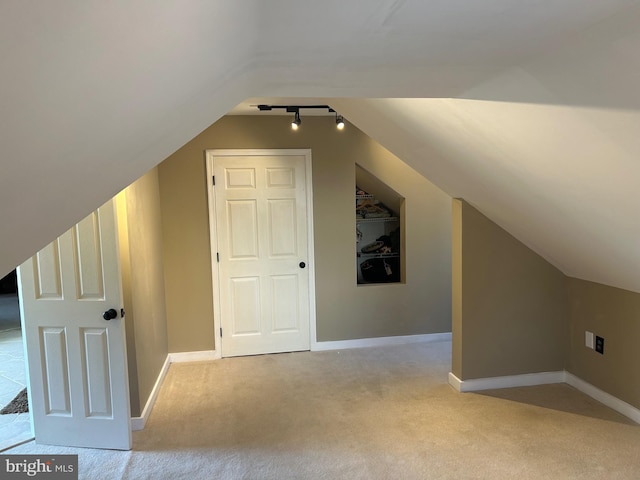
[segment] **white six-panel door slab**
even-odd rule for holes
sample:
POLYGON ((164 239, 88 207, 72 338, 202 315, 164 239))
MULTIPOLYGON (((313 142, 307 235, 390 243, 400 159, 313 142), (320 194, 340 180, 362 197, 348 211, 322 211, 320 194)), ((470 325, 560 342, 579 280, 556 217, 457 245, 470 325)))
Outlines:
POLYGON ((208 151, 210 169, 215 177, 214 195, 217 251, 213 254, 219 259, 217 266, 220 314, 222 356, 234 356, 306 350, 310 347, 310 264, 308 240, 307 157, 305 153, 287 151, 235 152, 223 151, 208 151))
POLYGON ((34 431, 37 443, 128 450, 131 446, 129 395, 123 319, 121 315, 122 297, 114 206, 111 200, 68 231, 19 267, 21 310, 28 362, 29 387, 34 431), (102 313, 112 308, 116 310, 117 318, 106 321, 102 313))

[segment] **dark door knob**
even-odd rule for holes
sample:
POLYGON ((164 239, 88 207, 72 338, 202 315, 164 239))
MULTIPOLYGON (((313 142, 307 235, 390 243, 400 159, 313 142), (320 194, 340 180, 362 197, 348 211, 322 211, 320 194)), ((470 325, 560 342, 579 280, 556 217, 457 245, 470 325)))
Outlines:
POLYGON ((306 266, 305 262, 300 262, 299 265, 300 268, 304 269, 306 266))
POLYGON ((103 313, 103 319, 108 321, 112 319, 117 318, 118 314, 118 313, 115 309, 111 308, 103 313))

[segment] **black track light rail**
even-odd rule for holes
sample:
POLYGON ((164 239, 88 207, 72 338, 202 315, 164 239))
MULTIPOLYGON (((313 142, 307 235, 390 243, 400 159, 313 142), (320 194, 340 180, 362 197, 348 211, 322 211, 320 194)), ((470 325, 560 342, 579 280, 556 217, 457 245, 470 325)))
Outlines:
POLYGON ((288 113, 294 113, 294 119, 291 123, 291 127, 294 131, 298 129, 302 122, 300 115, 300 109, 319 109, 326 110, 330 113, 335 113, 335 119, 337 130, 344 130, 344 120, 343 116, 338 114, 336 110, 327 105, 274 105, 261 104, 257 105, 250 105, 253 107, 257 107, 259 111, 270 111, 276 109, 280 109, 284 110, 288 113))
POLYGON ((268 105, 263 104, 259 105, 253 105, 261 111, 270 111, 276 109, 283 109, 290 113, 298 113, 302 109, 326 109, 330 113, 335 113, 336 111, 328 105, 268 105))

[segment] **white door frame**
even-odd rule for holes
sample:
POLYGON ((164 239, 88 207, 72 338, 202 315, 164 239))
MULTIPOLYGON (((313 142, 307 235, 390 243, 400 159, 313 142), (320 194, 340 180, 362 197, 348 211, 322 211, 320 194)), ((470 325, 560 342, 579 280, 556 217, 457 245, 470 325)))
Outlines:
POLYGON ((315 279, 315 264, 313 222, 312 158, 310 149, 211 149, 206 151, 206 162, 209 222, 210 231, 211 259, 214 323, 214 358, 222 358, 220 333, 221 325, 221 315, 219 265, 217 261, 218 243, 218 234, 216 222, 216 214, 215 193, 213 189, 213 169, 214 157, 253 156, 305 156, 305 164, 307 215, 308 260, 309 278, 309 311, 310 343, 311 349, 317 343, 316 324, 315 279))

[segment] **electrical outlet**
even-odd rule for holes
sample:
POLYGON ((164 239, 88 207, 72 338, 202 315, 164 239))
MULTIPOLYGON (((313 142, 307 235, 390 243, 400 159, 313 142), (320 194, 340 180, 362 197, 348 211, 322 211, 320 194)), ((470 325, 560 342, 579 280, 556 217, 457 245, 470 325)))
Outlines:
POLYGON ((595 351, 601 354, 604 354, 604 338, 596 335, 595 340, 595 351))
POLYGON ((594 349, 594 336, 593 332, 585 331, 585 346, 589 348, 594 349))

